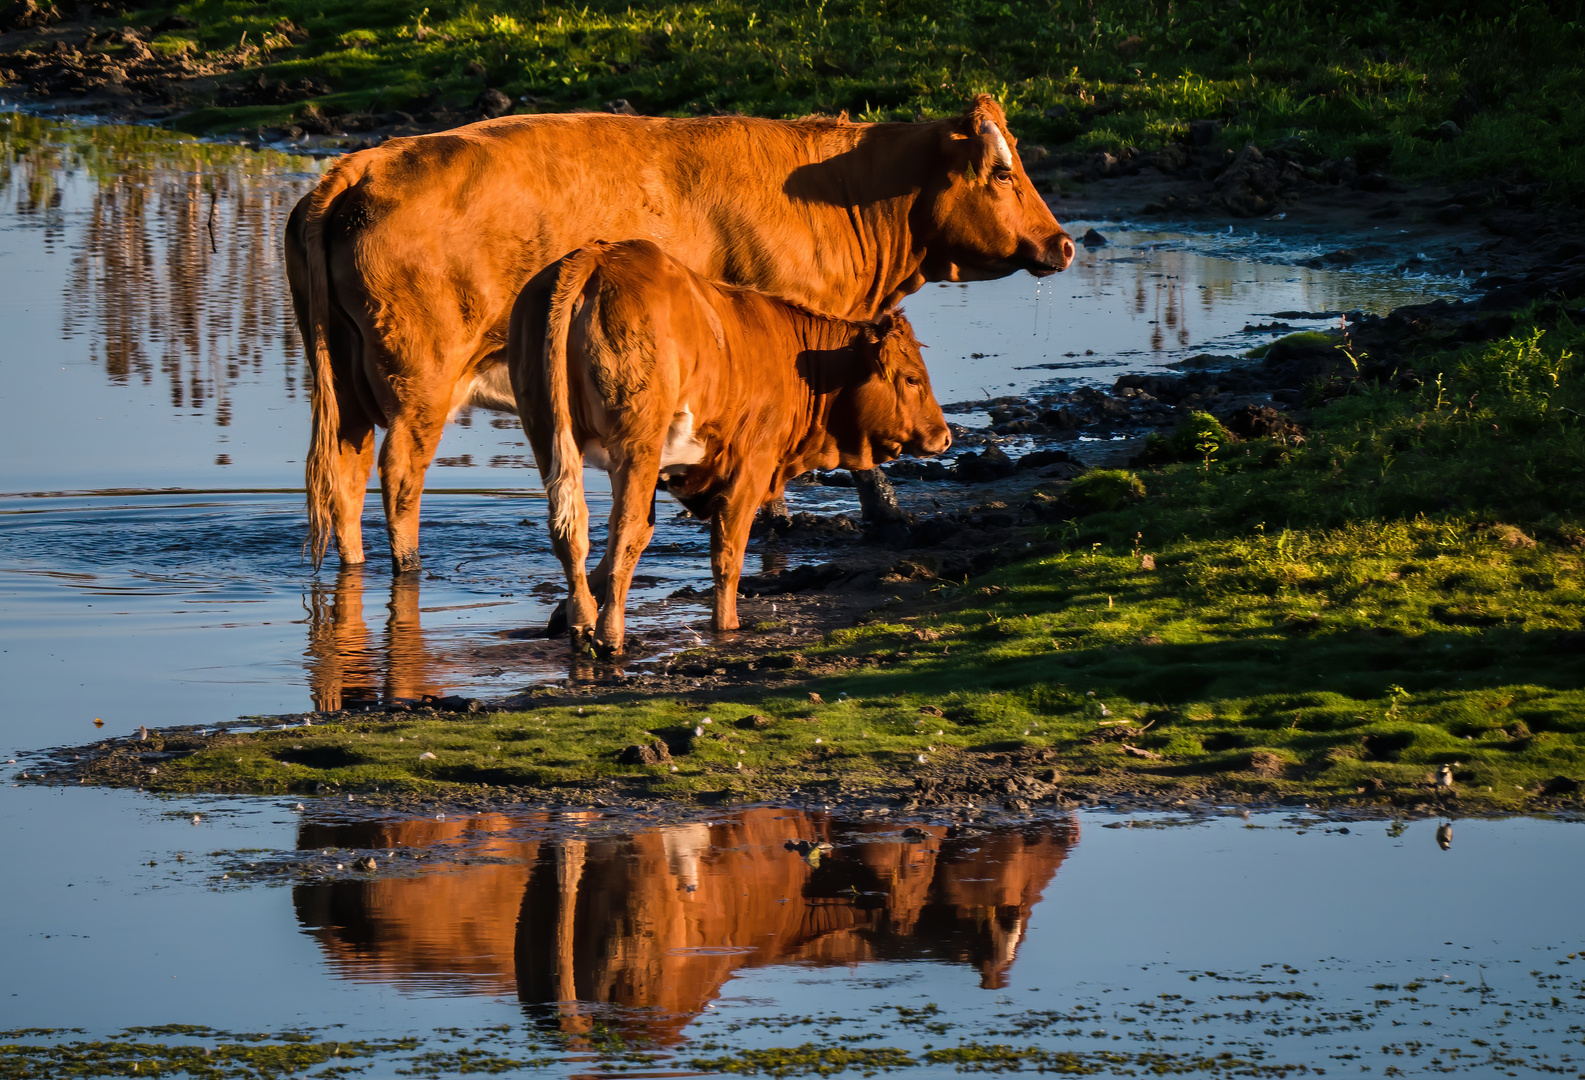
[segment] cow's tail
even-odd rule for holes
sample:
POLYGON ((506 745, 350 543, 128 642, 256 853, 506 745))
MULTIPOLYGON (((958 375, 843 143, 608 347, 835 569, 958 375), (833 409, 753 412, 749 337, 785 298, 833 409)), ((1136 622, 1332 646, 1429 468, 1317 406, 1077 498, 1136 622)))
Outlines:
POLYGON ((551 450, 548 474, 545 478, 552 535, 564 541, 569 540, 582 522, 586 522, 587 511, 583 499, 583 454, 575 435, 572 416, 568 343, 571 323, 579 297, 598 266, 598 250, 586 248, 564 258, 559 266, 549 305, 546 322, 544 379, 545 399, 551 420, 551 450))
POLYGON ((305 469, 305 479, 309 532, 306 546, 316 570, 320 567, 334 532, 334 508, 337 496, 340 416, 335 376, 329 350, 330 289, 324 225, 336 199, 361 178, 362 172, 350 157, 332 167, 308 197, 303 253, 307 271, 308 316, 301 320, 305 352, 311 368, 311 434, 305 469))

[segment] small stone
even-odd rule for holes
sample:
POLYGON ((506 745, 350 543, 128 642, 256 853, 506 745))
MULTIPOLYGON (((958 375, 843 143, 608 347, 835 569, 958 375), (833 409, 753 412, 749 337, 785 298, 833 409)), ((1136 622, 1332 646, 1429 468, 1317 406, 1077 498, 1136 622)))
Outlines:
POLYGON ((1458 124, 1452 120, 1446 120, 1436 130, 1436 139, 1443 142, 1450 142, 1461 137, 1463 133, 1458 124))
POLYGON ((1107 246, 1109 242, 1105 236, 1092 228, 1088 228, 1082 237, 1080 243, 1087 248, 1096 248, 1107 246))
POLYGON ((371 856, 366 856, 356 860, 353 864, 354 869, 365 872, 374 872, 377 868, 377 861, 371 856))
POLYGON ((510 112, 512 108, 512 100, 499 89, 489 88, 479 94, 474 103, 475 108, 487 118, 495 118, 510 112))
POLYGON ((437 756, 433 752, 425 751, 419 755, 419 761, 430 760, 437 760, 437 756))

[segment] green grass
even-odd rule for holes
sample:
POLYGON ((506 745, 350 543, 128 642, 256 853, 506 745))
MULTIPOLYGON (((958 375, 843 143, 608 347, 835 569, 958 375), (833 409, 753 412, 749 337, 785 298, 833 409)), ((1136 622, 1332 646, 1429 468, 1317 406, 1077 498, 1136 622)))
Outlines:
POLYGON ((1520 807, 1551 777, 1585 778, 1585 527, 1585 380, 1576 310, 1498 342, 1416 359, 1420 388, 1395 392, 1357 380, 1335 386, 1303 440, 1191 444, 1184 461, 1089 482, 1125 497, 1036 537, 1049 553, 959 586, 943 585, 911 614, 830 634, 802 658, 822 671, 846 657, 845 675, 823 677, 792 693, 743 694, 735 704, 655 698, 475 719, 377 718, 238 736, 169 765, 151 784, 170 789, 234 785, 259 790, 311 790, 319 785, 432 790, 480 782, 543 786, 637 776, 654 794, 767 793, 822 781, 901 784, 922 773, 951 772, 966 754, 1042 749, 1074 789, 1131 776, 1144 786, 1353 796, 1361 787, 1399 798, 1428 791, 1428 775, 1448 763, 1465 806, 1520 807), (662 737, 680 750, 673 765, 619 765, 621 748, 662 737), (761 729, 733 724, 751 713, 771 718, 761 729))
MULTIPOLYGON (((163 35, 163 49, 191 40, 202 51, 234 48, 246 33, 269 77, 327 79, 335 91, 319 103, 330 109, 384 110, 467 103, 487 84, 542 109, 599 108, 606 99, 627 98, 646 113, 683 115, 725 110, 776 117, 845 110, 863 119, 903 119, 956 113, 965 97, 984 91, 1003 99, 1019 135, 1067 149, 1159 147, 1199 118, 1226 122, 1220 143, 1279 142, 1322 156, 1355 156, 1364 170, 1387 162, 1394 170, 1459 178, 1501 176, 1576 184, 1585 167, 1585 26, 1573 4, 1433 5, 1412 0, 1320 6, 1297 0, 1060 0, 1039 4, 978 0, 782 0, 681 4, 598 1, 585 5, 509 0, 464 3, 379 0, 328 8, 311 0, 194 0, 130 13, 129 22, 147 23, 176 10, 196 20, 197 29, 163 35), (1440 143, 1433 130, 1452 117, 1466 130, 1462 139, 1440 143), (275 29, 284 18, 312 35, 295 45, 275 29)), ((224 129, 277 121, 300 106, 204 109, 185 120, 189 128, 224 129)))

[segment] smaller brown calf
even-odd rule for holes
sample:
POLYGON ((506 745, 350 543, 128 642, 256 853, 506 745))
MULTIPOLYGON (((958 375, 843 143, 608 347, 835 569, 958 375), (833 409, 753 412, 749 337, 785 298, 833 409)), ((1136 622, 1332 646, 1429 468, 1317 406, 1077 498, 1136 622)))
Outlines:
POLYGON ((617 655, 623 651, 625 602, 634 570, 653 533, 653 503, 657 481, 697 516, 713 519, 714 626, 719 630, 737 629, 736 592, 748 535, 757 508, 780 495, 788 480, 812 468, 868 469, 903 454, 930 455, 948 449, 951 439, 910 326, 898 312, 867 323, 826 317, 747 289, 714 285, 667 256, 654 243, 640 240, 586 247, 549 266, 524 287, 510 318, 507 358, 520 417, 548 491, 551 541, 569 580, 568 625, 574 649, 617 655), (613 500, 606 553, 587 577, 588 515, 581 473, 586 462, 610 472, 613 500))

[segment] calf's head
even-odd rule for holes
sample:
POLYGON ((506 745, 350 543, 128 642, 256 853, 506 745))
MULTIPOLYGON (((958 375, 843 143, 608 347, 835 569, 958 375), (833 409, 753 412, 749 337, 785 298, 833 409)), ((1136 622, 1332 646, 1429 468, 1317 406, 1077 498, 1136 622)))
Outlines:
POLYGON ((1074 245, 1030 180, 1017 153, 1003 110, 990 95, 980 95, 963 117, 943 127, 939 150, 941 165, 933 171, 934 178, 921 193, 916 212, 924 218, 914 223, 927 248, 923 271, 929 280, 981 280, 1002 277, 1022 269, 1041 277, 1065 269, 1074 258, 1074 245))
POLYGON ((843 468, 868 469, 904 454, 926 456, 941 453, 951 445, 951 436, 941 409, 934 396, 919 345, 907 320, 899 313, 890 313, 862 327, 857 346, 863 356, 855 379, 838 395, 830 419, 830 433, 834 436, 843 468))

